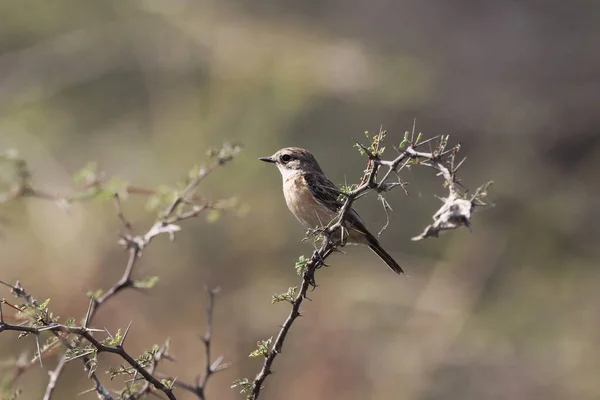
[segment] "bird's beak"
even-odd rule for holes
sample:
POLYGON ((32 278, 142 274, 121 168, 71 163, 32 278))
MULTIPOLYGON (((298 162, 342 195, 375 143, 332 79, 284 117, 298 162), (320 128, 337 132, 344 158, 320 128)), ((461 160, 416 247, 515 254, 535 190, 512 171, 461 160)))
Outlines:
POLYGON ((259 159, 259 160, 270 163, 276 163, 276 161, 271 157, 262 157, 260 158, 259 159))

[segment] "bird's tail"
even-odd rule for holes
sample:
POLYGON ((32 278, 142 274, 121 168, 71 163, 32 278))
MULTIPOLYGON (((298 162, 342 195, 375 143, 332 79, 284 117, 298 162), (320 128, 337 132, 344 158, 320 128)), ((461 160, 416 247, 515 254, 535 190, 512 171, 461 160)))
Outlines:
POLYGON ((368 238, 369 240, 368 247, 397 274, 401 274, 404 272, 397 262, 383 249, 375 237, 372 236, 368 238))

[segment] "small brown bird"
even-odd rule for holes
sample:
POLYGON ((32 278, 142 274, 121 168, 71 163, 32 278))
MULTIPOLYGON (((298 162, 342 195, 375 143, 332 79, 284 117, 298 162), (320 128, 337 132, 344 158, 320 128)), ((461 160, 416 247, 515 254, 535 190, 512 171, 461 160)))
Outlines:
MULTIPOLYGON (((281 173, 283 180, 283 192, 288 208, 303 225, 310 228, 325 226, 335 218, 343 202, 337 199, 341 192, 336 186, 324 173, 313 155, 305 149, 294 147, 288 147, 277 151, 273 156, 260 158, 260 160, 275 164, 281 173)), ((402 268, 397 263, 381 246, 375 236, 370 233, 355 210, 351 208, 343 224, 347 231, 348 238, 347 242, 367 245, 377 255, 397 274, 403 273, 402 268)))

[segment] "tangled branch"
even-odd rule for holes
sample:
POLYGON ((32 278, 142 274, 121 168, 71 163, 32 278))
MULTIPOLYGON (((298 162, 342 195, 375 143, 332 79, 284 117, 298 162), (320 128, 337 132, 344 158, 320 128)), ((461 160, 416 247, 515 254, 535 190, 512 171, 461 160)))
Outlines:
MULTIPOLYGON (((159 379, 154 376, 159 361, 171 358, 168 354, 168 344, 155 348, 138 358, 132 356, 122 347, 130 327, 122 334, 111 335, 108 331, 92 329, 90 325, 101 306, 125 289, 149 289, 156 283, 157 277, 142 280, 134 280, 133 275, 136 264, 141 257, 143 249, 159 234, 167 233, 173 241, 175 232, 181 231, 179 222, 195 217, 206 210, 219 210, 231 208, 234 204, 229 201, 209 202, 202 199, 194 193, 198 186, 208 175, 234 158, 240 152, 240 147, 225 144, 222 149, 213 153, 215 160, 206 167, 193 170, 192 177, 183 190, 177 193, 164 209, 156 223, 144 235, 134 235, 132 225, 126 218, 121 208, 121 192, 106 181, 103 175, 89 169, 79 174, 86 190, 91 189, 94 196, 108 192, 113 198, 118 217, 127 233, 121 235, 118 243, 128 251, 128 260, 121 278, 105 292, 98 291, 89 293, 90 301, 88 309, 81 326, 71 324, 59 324, 46 307, 48 303, 40 304, 18 284, 10 285, 1 281, 18 297, 27 301, 23 306, 12 305, 3 299, 4 303, 22 314, 26 313, 27 324, 7 324, 0 303, 0 331, 19 331, 23 335, 35 335, 38 346, 37 360, 41 358, 58 343, 64 345, 67 349, 60 359, 55 369, 49 372, 50 377, 43 400, 50 400, 54 393, 57 382, 67 362, 80 357, 89 376, 95 383, 94 390, 101 399, 116 399, 101 383, 95 372, 98 354, 104 352, 118 354, 127 364, 111 372, 113 376, 123 373, 131 375, 133 384, 141 378, 145 383, 139 389, 129 385, 119 399, 136 399, 150 392, 153 388, 161 391, 170 399, 175 399, 173 392, 173 380, 159 379), (39 344, 40 333, 48 331, 56 339, 42 349, 39 344), (100 341, 93 336, 93 332, 103 332, 108 336, 100 341)), ((13 162, 16 171, 15 180, 7 194, 0 196, 0 202, 20 197, 34 197, 53 200, 60 204, 64 204, 90 197, 90 193, 81 194, 64 197, 51 195, 32 188, 25 162, 12 155, 5 159, 13 162)), ((159 197, 157 192, 125 185, 125 194, 136 193, 159 197)), ((209 319, 212 319, 215 291, 210 291, 209 319)), ((226 367, 220 357, 212 372, 226 367)), ((210 334, 205 344, 210 350, 210 334)), ((19 371, 24 371, 28 366, 19 366, 19 371)), ((204 379, 202 387, 207 383, 204 379)))

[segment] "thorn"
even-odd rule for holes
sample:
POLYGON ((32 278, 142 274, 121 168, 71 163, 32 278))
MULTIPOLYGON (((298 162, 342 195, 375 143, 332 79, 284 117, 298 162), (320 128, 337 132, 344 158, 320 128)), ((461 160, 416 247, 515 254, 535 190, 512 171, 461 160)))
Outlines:
POLYGON ((376 158, 370 150, 360 143, 356 141, 356 145, 360 147, 369 157, 371 159, 372 159, 376 158))
POLYGON ((42 357, 39 340, 39 336, 37 334, 36 337, 36 343, 38 352, 38 356, 40 364, 40 367, 44 368, 43 367, 42 357))
POLYGON ((118 345, 122 347, 124 343, 129 331, 133 321, 131 319, 124 333, 120 344, 118 345))
POLYGON ((224 358, 221 354, 210 366, 210 370, 214 372, 216 370, 220 367, 224 359, 224 358))
POLYGON ((91 388, 82 392, 78 393, 77 396, 78 397, 82 396, 86 394, 91 393, 96 391, 96 388, 94 387, 92 388, 91 388))
POLYGON ((470 220, 465 217, 462 218, 462 220, 463 224, 468 228, 469 232, 473 233, 472 232, 472 228, 470 220))
POLYGON ((43 332, 45 331, 54 329, 54 328, 59 325, 55 323, 52 323, 46 326, 42 326, 37 328, 38 333, 39 332, 43 332))
POLYGON ((221 371, 230 367, 231 367, 232 363, 222 363, 218 368, 214 370, 215 373, 221 371))
POLYGON ((89 324, 92 310, 93 304, 95 304, 97 300, 95 299, 93 295, 91 297, 90 295, 90 300, 84 321, 84 325, 82 326, 86 327, 89 324))
POLYGON ((88 355, 92 354, 96 351, 94 350, 90 350, 90 351, 83 353, 80 354, 69 358, 67 361, 68 362, 75 360, 79 358, 84 357, 88 355))
POLYGON ((103 329, 106 334, 110 337, 110 339, 114 341, 114 338, 110 333, 106 327, 103 328, 103 329))
POLYGON ((467 160, 467 157, 464 158, 460 161, 456 167, 454 167, 454 172, 458 171, 459 168, 462 167, 463 163, 467 160))
POLYGON ((307 297, 305 293, 303 296, 304 299, 308 301, 312 301, 312 298, 311 300, 308 296, 307 297))
POLYGON ((449 153, 452 153, 454 151, 452 147, 451 149, 442 151, 439 156, 439 158, 443 157, 449 153))
POLYGON ((173 389, 176 381, 177 381, 178 377, 176 377, 178 376, 174 377, 172 381, 170 383, 168 387, 169 389, 173 389))
POLYGON ((131 380, 126 381, 126 386, 128 391, 131 391, 131 387, 130 383, 135 383, 137 379, 139 371, 135 370, 133 377, 131 380))
MULTIPOLYGON (((333 253, 334 252, 340 253, 346 255, 347 253, 340 249, 336 247, 337 248, 332 249, 333 253)), ((329 267, 329 265, 325 264, 323 264, 324 266, 329 267)))
POLYGON ((435 140, 436 140, 442 136, 440 135, 438 135, 431 138, 425 140, 417 144, 418 145, 414 147, 417 147, 423 145, 427 143, 429 143, 435 140))
POLYGON ((407 166, 411 160, 411 157, 408 157, 404 163, 398 168, 394 169, 394 172, 398 173, 400 171, 406 167, 408 167, 407 166))

